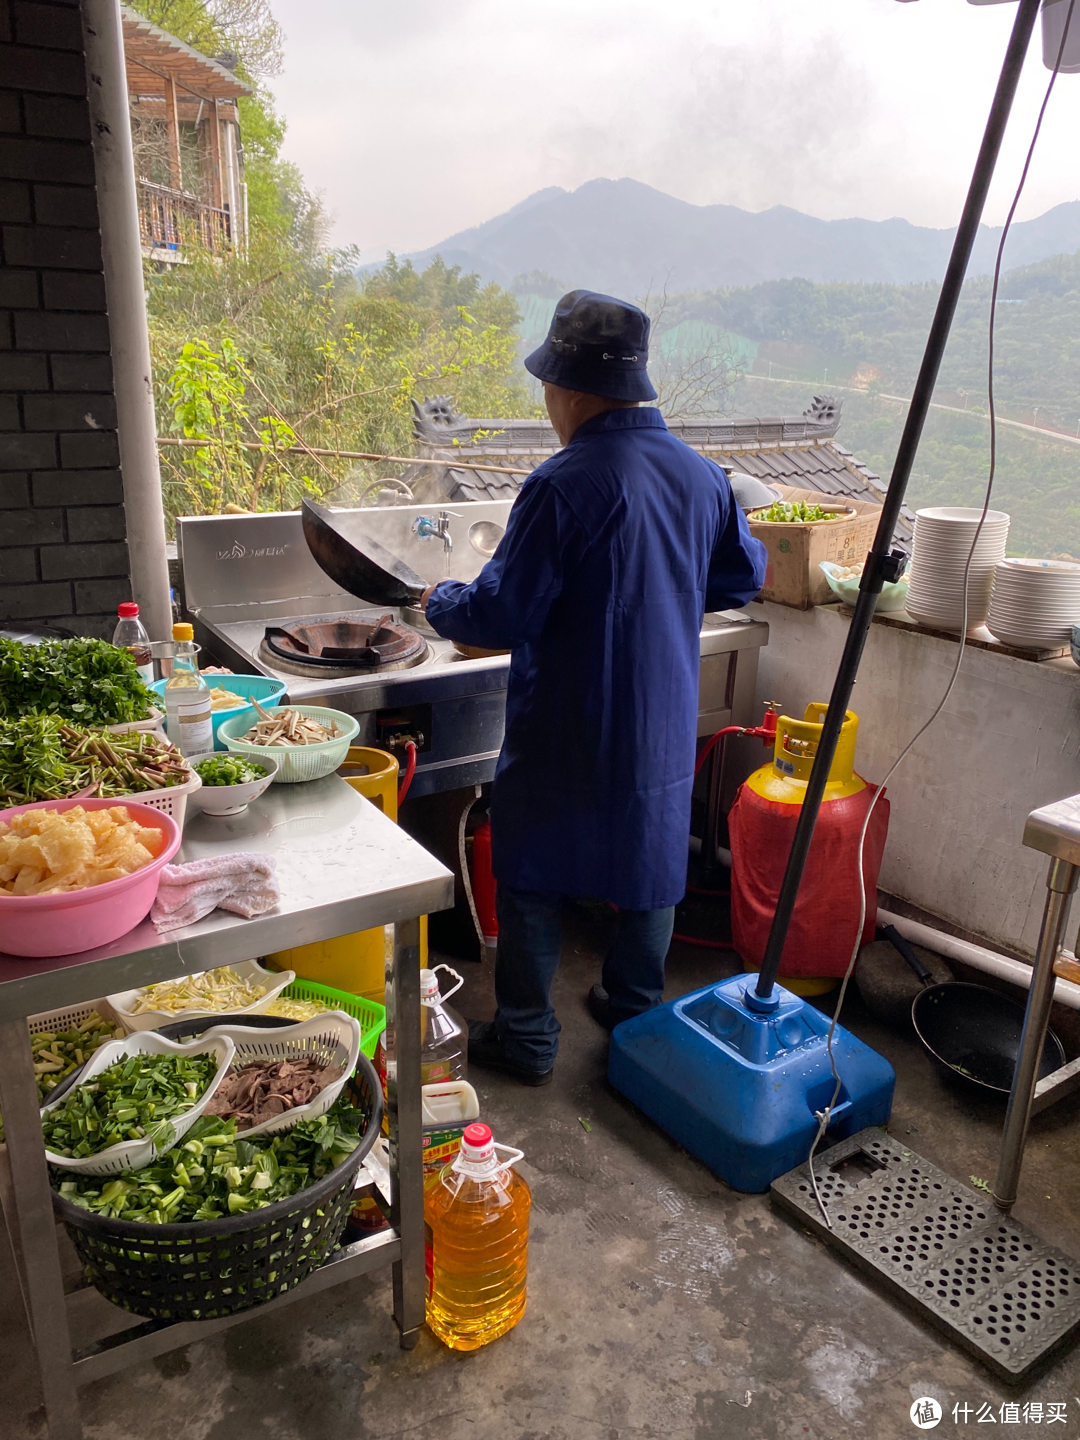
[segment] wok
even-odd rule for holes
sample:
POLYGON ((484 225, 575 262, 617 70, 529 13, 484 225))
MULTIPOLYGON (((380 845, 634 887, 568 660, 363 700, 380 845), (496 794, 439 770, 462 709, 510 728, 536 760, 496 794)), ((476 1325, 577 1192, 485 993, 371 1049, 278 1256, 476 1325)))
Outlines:
POLYGON ((305 498, 302 503, 302 523, 304 536, 313 557, 326 574, 343 589, 360 599, 376 605, 391 607, 417 604, 428 583, 405 563, 364 532, 362 523, 355 512, 334 512, 305 498))
MULTIPOLYGON (((934 1063, 947 1075, 973 1088, 1007 1097, 1011 1091, 1025 1015, 1025 1006, 986 986, 956 981, 932 985, 932 977, 908 942, 890 925, 881 932, 891 941, 923 983, 924 988, 915 996, 910 1014, 917 1036, 934 1063)), ((1066 1063, 1065 1053, 1057 1034, 1047 1029, 1037 1078, 1043 1079, 1066 1063)))

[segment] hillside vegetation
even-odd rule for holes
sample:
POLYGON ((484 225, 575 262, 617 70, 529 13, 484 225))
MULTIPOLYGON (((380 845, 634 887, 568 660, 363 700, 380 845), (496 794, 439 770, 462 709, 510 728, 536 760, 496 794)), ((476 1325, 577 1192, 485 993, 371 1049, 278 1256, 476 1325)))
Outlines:
MULTIPOLYGON (((910 395, 937 299, 938 285, 821 284, 796 279, 734 289, 669 297, 667 319, 683 332, 689 321, 740 337, 747 364, 726 408, 733 413, 789 413, 802 410, 815 390, 830 389, 844 398, 843 421, 837 438, 877 473, 889 478, 907 407, 884 397, 910 395)), ((998 416, 1075 435, 1080 427, 1080 251, 1010 271, 1002 278, 995 334, 995 394, 998 416)), ((989 466, 987 371, 990 280, 980 276, 964 286, 934 399, 967 414, 933 409, 923 435, 908 494, 911 505, 981 503, 989 466)), ((1004 427, 999 428, 994 504, 1012 515, 1009 549, 1012 554, 1080 556, 1080 447, 1004 427)))

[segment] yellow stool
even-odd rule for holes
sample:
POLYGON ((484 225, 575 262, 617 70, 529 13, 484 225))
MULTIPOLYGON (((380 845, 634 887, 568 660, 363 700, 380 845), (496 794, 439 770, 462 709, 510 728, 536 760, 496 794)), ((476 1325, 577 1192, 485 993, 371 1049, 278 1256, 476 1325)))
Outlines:
MULTIPOLYGON (((268 958, 278 969, 293 969, 298 976, 383 1004, 385 999, 385 968, 392 949, 392 927, 386 926, 271 954, 268 958)), ((380 749, 355 746, 349 748, 345 761, 338 771, 350 786, 366 797, 396 823, 398 818, 397 795, 399 763, 395 756, 380 749)), ((427 916, 420 919, 421 968, 427 966, 427 916)))

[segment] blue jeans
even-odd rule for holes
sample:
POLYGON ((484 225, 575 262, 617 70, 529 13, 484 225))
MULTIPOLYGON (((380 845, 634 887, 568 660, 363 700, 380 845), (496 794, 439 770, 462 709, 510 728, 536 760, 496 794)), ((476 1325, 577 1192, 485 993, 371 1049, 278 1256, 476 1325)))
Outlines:
MULTIPOLYGON (((561 956, 563 895, 557 893, 514 890, 501 883, 497 887, 498 944, 495 969, 496 1029, 508 1058, 537 1071, 549 1070, 556 1057, 560 1028, 549 996, 561 956)), ((674 907, 655 910, 618 912, 615 934, 604 961, 601 981, 616 1021, 626 1020, 659 1004, 663 994, 665 962, 673 931, 674 907)))

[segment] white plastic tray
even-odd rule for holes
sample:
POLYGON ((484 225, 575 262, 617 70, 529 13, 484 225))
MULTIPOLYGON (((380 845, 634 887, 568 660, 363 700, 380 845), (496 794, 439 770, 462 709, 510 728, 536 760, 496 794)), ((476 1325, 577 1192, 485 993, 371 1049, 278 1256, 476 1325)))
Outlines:
MULTIPOLYGON (((231 1064, 235 1053, 233 1041, 222 1034, 206 1035, 186 1045, 179 1045, 151 1032, 141 1032, 102 1046, 92 1055, 80 1074, 79 1084, 85 1083, 123 1058, 135 1054, 174 1055, 213 1054, 217 1060, 217 1069, 207 1088, 191 1109, 173 1119, 168 1144, 149 1139, 126 1141, 110 1147, 96 1155, 77 1158, 65 1157, 46 1149, 47 1163, 74 1172, 92 1175, 107 1175, 140 1168, 175 1146, 200 1116, 231 1064)), ((42 1107, 42 1116, 58 1106, 74 1091, 74 1087, 42 1107)))
MULTIPOLYGON (((152 1011, 136 1014, 132 1013, 132 1007, 144 990, 135 989, 110 995, 108 1001, 121 1024, 130 1032, 155 1030, 167 1025, 187 1021, 218 1013, 204 1008, 192 1008, 177 1012, 152 1011)), ((294 971, 269 971, 251 959, 228 967, 242 980, 267 986, 266 994, 249 1006, 229 1009, 229 1014, 257 1014, 297 978, 294 971)))
POLYGON ((356 1068, 361 1045, 361 1027, 357 1020, 341 1011, 330 1011, 291 1026, 268 1029, 227 1025, 215 1026, 203 1033, 203 1042, 215 1037, 227 1037, 235 1047, 234 1068, 238 1069, 254 1060, 272 1061, 316 1057, 325 1065, 340 1066, 343 1072, 340 1079, 327 1086, 308 1104, 285 1112, 251 1128, 237 1131, 237 1138, 247 1139, 255 1135, 273 1133, 288 1129, 300 1121, 319 1117, 332 1106, 356 1068))

